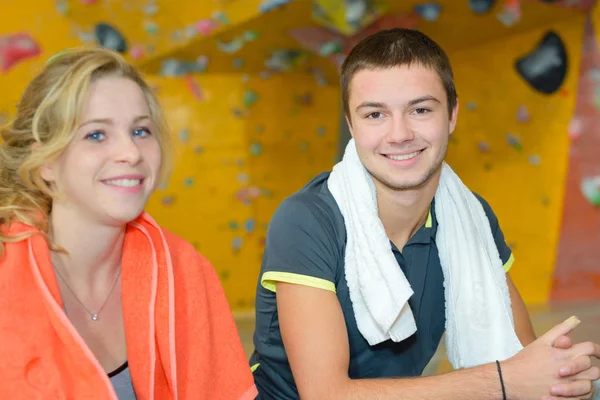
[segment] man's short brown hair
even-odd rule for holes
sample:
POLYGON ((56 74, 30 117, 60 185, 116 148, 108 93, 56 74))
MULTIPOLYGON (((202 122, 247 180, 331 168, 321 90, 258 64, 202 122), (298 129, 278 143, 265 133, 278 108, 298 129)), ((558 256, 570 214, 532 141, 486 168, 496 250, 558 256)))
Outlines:
POLYGON ((401 28, 382 30, 361 40, 351 51, 343 63, 341 71, 341 81, 342 99, 346 116, 350 119, 349 102, 351 80, 356 73, 364 69, 383 69, 416 64, 433 69, 440 77, 447 95, 449 115, 451 115, 457 101, 457 95, 454 83, 453 74, 448 56, 440 46, 426 35, 416 30, 401 28))

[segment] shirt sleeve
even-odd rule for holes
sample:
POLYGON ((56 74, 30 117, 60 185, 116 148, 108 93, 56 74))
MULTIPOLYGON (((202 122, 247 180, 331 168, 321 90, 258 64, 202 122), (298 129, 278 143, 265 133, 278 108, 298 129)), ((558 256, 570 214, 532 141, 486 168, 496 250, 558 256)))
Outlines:
POLYGON ((511 268, 514 262, 514 256, 511 250, 507 244, 503 233, 500 227, 498 219, 488 202, 476 193, 474 193, 475 195, 482 205, 489 221, 491 229, 505 272, 508 272, 511 268))
POLYGON ((261 286, 275 293, 277 282, 293 283, 318 288, 335 292, 336 270, 339 258, 339 247, 334 225, 326 207, 311 199, 292 197, 285 200, 278 208, 271 219, 267 233, 265 251, 261 274, 261 286))

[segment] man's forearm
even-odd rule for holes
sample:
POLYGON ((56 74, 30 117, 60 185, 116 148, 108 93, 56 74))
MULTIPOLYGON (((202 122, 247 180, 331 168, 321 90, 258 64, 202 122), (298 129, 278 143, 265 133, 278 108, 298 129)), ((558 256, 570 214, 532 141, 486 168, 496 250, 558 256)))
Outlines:
MULTIPOLYGON (((487 364, 473 368, 454 371, 444 374, 434 376, 396 379, 359 379, 346 381, 342 389, 333 398, 343 400, 446 400, 502 400, 502 390, 499 375, 495 364, 487 364)), ((515 399, 511 395, 507 392, 508 399, 515 399)))

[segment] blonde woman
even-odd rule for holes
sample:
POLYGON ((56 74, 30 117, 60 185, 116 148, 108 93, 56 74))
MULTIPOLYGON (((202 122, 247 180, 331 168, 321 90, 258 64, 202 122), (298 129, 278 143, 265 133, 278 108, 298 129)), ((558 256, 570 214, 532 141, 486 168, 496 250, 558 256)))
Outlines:
POLYGON ((257 393, 228 304, 212 266, 186 242, 162 228, 143 210, 149 197, 169 169, 169 139, 159 104, 140 74, 117 54, 103 49, 72 50, 52 60, 25 90, 14 120, 3 132, 0 153, 0 384, 3 399, 253 399, 257 393))

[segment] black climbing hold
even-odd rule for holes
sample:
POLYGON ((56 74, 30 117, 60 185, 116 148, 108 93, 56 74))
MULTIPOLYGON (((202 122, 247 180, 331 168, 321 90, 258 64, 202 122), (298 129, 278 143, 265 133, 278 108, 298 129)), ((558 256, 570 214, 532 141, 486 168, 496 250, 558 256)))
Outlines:
POLYGON ((484 14, 491 10, 495 4, 497 0, 469 0, 469 5, 472 11, 476 14, 484 14))
POLYGON ((100 46, 109 49, 122 53, 127 52, 127 45, 126 41, 124 37, 117 29, 110 25, 105 23, 98 23, 95 27, 95 34, 96 40, 100 46))
POLYGON ((566 49, 564 43, 558 34, 553 31, 548 31, 542 39, 532 51, 516 60, 515 67, 519 75, 532 87, 539 92, 547 94, 551 94, 557 91, 561 86, 566 76, 567 70, 567 58, 566 49))

